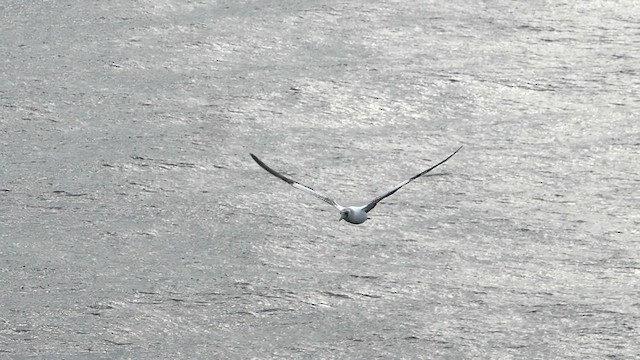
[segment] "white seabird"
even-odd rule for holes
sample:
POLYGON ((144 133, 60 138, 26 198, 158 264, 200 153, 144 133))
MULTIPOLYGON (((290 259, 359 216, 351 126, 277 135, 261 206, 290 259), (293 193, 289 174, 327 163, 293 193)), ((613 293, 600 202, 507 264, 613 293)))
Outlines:
POLYGON ((393 194, 401 188, 419 177, 431 171, 448 160, 463 147, 461 146, 446 158, 438 163, 418 174, 400 183, 388 191, 378 196, 363 206, 355 206, 343 207, 327 196, 312 189, 277 172, 269 167, 251 152, 250 155, 257 164, 270 173, 296 188, 310 194, 331 205, 338 209, 341 215, 339 221, 344 220, 353 224, 360 224, 364 222, 368 219, 367 214, 370 211, 383 199, 393 194))

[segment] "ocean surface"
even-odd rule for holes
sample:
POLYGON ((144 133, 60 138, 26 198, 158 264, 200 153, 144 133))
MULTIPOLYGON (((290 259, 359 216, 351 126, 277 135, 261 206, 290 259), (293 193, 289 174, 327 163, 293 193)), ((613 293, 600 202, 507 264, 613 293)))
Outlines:
POLYGON ((634 0, 536 1, 188 1, 166 0, 112 1, 4 1, 0 10, 0 358, 23 359, 587 359, 640 359, 640 3, 634 0), (465 147, 430 176, 421 177, 379 204, 362 226, 340 222, 337 210, 269 175, 249 158, 252 151, 274 168, 346 205, 359 205, 446 157, 460 145, 465 147))

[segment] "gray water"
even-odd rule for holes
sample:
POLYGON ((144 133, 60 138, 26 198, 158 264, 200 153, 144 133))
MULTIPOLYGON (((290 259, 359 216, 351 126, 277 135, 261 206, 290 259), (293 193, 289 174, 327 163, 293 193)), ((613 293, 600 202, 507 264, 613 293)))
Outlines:
POLYGON ((0 281, 0 357, 56 359, 287 358, 418 358, 639 359, 640 297, 640 4, 634 0, 606 1, 343 1, 23 1, 7 0, 0 5, 0 281), (461 144, 465 148, 431 176, 418 179, 378 205, 366 223, 356 226, 340 222, 337 210, 285 184, 258 167, 247 154, 252 151, 271 166, 347 205, 358 205, 447 156, 461 144))

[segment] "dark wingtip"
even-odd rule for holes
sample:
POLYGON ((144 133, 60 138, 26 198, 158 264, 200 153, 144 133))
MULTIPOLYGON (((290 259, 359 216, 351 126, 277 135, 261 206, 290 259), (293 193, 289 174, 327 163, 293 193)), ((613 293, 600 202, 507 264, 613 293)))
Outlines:
POLYGON ((456 154, 458 152, 463 148, 463 145, 459 146, 449 157, 449 158, 456 154))
POLYGON ((264 167, 263 163, 257 156, 252 153, 249 153, 252 158, 254 161, 255 162, 262 167, 264 167))

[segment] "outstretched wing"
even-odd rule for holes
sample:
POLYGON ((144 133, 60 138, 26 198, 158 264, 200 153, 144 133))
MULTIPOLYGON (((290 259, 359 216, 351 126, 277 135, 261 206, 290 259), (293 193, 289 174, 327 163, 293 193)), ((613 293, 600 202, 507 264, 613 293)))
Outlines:
POLYGON ((393 194, 401 188, 409 183, 415 179, 431 171, 448 160, 460 150, 462 147, 461 145, 459 148, 446 158, 440 162, 424 171, 400 183, 396 186, 390 190, 374 199, 366 205, 364 206, 363 211, 367 212, 371 211, 380 201, 389 196, 393 194))
POLYGON ((335 207, 339 210, 341 210, 344 208, 338 204, 332 199, 323 194, 316 191, 311 188, 306 186, 283 175, 274 170, 268 166, 257 157, 253 154, 250 153, 251 156, 256 163, 271 174, 291 185, 295 188, 303 191, 314 196, 327 203, 335 207))

